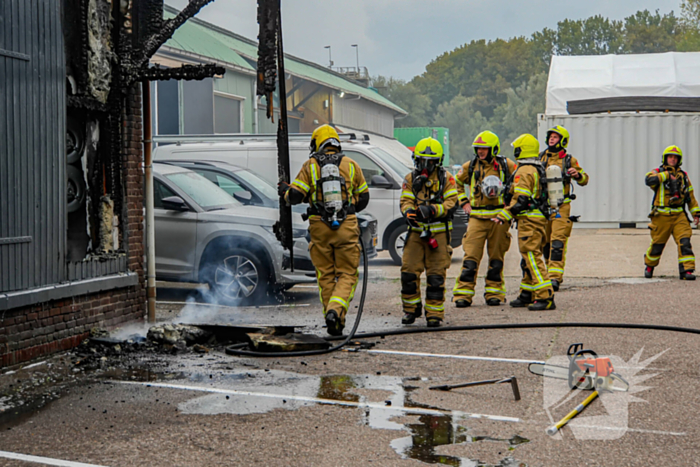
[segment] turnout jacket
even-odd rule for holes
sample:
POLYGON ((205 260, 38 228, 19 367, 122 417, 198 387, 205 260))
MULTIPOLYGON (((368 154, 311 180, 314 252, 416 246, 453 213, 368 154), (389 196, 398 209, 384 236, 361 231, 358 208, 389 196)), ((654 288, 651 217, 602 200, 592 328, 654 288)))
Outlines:
POLYGON ((652 204, 652 215, 657 214, 670 215, 683 212, 686 201, 692 215, 696 216, 700 215, 700 207, 694 195, 694 188, 686 172, 679 168, 666 165, 662 165, 646 174, 645 182, 654 192, 654 198, 652 204), (674 183, 671 179, 671 175, 675 176, 677 180, 674 183))
POLYGON ((513 181, 510 188, 510 193, 512 193, 512 199, 510 205, 505 207, 498 213, 497 217, 504 222, 509 222, 514 219, 529 218, 534 219, 538 218, 545 219, 544 215, 537 206, 542 194, 542 187, 540 177, 537 166, 529 161, 539 164, 536 158, 531 158, 520 162, 514 174, 513 181))
POLYGON ((413 192, 413 172, 409 173, 404 179, 400 201, 401 214, 405 216, 409 209, 417 209, 422 205, 430 205, 436 207, 436 214, 430 223, 420 223, 418 228, 409 225, 410 230, 419 232, 429 228, 432 233, 444 232, 447 228, 452 229, 451 217, 458 204, 458 192, 455 179, 446 169, 444 186, 440 186, 438 174, 439 170, 435 170, 431 175, 418 193, 413 192))
MULTIPOLYGON (((508 182, 496 158, 492 157, 491 163, 477 159, 472 175, 471 180, 467 180, 469 177, 470 166, 475 161, 469 161, 463 165, 456 177, 456 184, 459 195, 460 206, 465 206, 468 202, 472 208, 470 216, 482 219, 490 219, 496 216, 504 206, 504 195, 497 198, 489 198, 484 195, 480 188, 480 183, 487 177, 492 175, 498 177, 504 185, 508 182)), ((516 164, 509 159, 505 159, 508 169, 508 173, 512 175, 516 169, 516 164)))
POLYGON ((571 180, 575 181, 580 186, 584 186, 588 184, 590 179, 589 175, 582 169, 576 157, 570 156, 570 167, 565 168, 564 165, 566 161, 567 153, 565 150, 557 151, 546 150, 541 153, 540 159, 546 169, 548 167, 552 165, 557 165, 561 168, 564 179, 563 185, 564 185, 565 204, 572 201, 570 197, 571 189, 571 180), (572 176, 567 178, 566 169, 573 168, 577 169, 581 176, 578 180, 572 176))
MULTIPOLYGON (((298 204, 302 199, 313 206, 318 202, 322 202, 323 195, 317 193, 317 183, 321 177, 321 169, 319 163, 314 157, 310 157, 303 165, 294 181, 285 195, 285 200, 290 204, 298 204)), ((369 190, 361 169, 355 161, 344 155, 339 166, 339 174, 345 179, 346 189, 342 193, 343 200, 347 200, 352 207, 348 215, 362 211, 369 202, 369 190)), ((309 218, 320 217, 312 214, 309 218)))

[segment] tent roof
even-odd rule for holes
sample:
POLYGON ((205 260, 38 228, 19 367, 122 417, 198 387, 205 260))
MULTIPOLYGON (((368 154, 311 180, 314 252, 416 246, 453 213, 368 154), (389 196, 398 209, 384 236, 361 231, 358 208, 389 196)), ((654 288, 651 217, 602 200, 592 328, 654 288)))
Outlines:
POLYGON ((650 96, 673 97, 700 97, 700 52, 671 52, 656 54, 584 56, 552 56, 547 87, 546 115, 567 115, 567 101, 614 97, 650 96))

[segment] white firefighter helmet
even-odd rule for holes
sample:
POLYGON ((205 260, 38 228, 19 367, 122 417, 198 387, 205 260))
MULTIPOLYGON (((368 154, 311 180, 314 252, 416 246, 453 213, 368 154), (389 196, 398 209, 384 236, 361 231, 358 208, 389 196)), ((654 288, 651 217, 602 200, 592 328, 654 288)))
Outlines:
POLYGON ((481 189, 483 194, 488 198, 493 199, 498 197, 502 195, 504 191, 504 186, 502 182, 498 177, 494 175, 490 175, 485 178, 481 184, 481 189))

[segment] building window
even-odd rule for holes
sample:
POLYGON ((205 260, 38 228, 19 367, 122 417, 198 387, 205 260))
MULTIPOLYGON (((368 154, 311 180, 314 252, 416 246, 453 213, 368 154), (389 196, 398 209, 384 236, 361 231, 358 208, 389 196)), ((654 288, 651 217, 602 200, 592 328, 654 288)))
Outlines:
POLYGON ((215 133, 241 133, 243 130, 243 105, 244 98, 218 92, 214 94, 214 129, 215 133))

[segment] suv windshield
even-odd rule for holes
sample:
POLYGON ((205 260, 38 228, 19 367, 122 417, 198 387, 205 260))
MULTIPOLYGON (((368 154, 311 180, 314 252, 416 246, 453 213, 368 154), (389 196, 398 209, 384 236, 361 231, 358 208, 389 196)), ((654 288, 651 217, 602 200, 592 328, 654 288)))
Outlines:
POLYGON ((207 211, 218 209, 223 209, 232 205, 238 206, 242 205, 226 192, 200 175, 193 172, 182 172, 180 173, 169 174, 165 176, 186 193, 190 197, 202 208, 207 211))
POLYGON ((278 200, 279 198, 277 191, 272 185, 251 171, 245 170, 240 170, 235 172, 235 175, 241 178, 245 182, 252 186, 267 198, 274 200, 278 200))
POLYGON ((411 172, 413 169, 413 167, 405 165, 395 157, 390 154, 382 149, 377 147, 373 147, 368 149, 379 158, 383 162, 391 168, 395 173, 401 177, 405 177, 407 173, 411 172))

